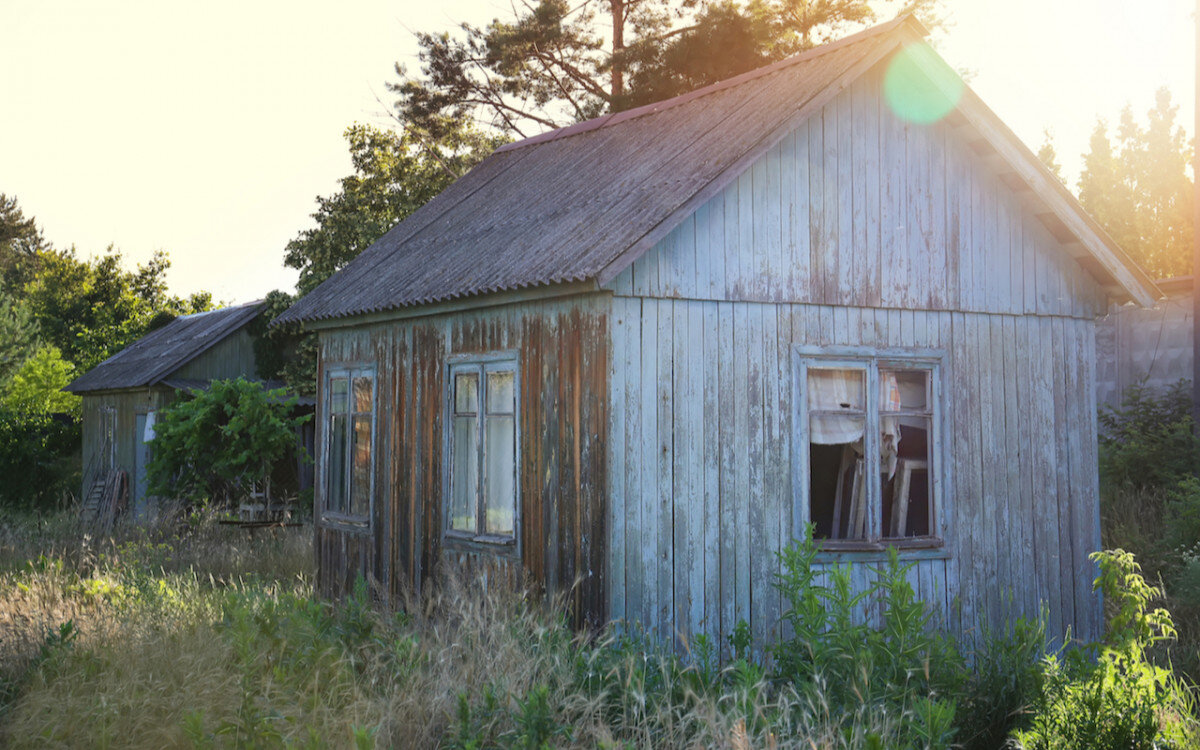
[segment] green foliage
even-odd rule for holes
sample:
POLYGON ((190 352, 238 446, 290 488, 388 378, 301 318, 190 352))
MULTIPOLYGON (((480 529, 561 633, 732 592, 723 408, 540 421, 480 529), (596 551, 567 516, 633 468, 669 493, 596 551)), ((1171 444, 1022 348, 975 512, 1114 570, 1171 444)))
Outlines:
POLYGON ((5 477, 0 483, 0 506, 23 509, 48 509, 61 502, 67 494, 76 488, 78 477, 77 456, 80 449, 81 432, 77 417, 56 417, 44 412, 19 412, 0 409, 0 476, 5 477))
POLYGON ((419 33, 421 72, 412 77, 398 64, 399 81, 388 86, 397 96, 398 119, 409 129, 437 137, 461 122, 482 122, 505 135, 520 137, 673 96, 741 73, 833 39, 878 20, 880 11, 916 10, 926 22, 936 26, 938 0, 806 2, 772 0, 679 2, 675 0, 585 0, 576 4, 560 0, 541 0, 515 8, 511 16, 482 26, 462 23, 459 34, 419 33))
POLYGON ((430 200, 495 146, 496 142, 479 136, 466 127, 445 134, 435 145, 405 132, 400 134, 356 123, 345 131, 355 172, 341 180, 339 191, 330 197, 317 197, 318 209, 312 216, 317 226, 302 232, 286 246, 284 264, 301 271, 297 289, 301 297, 353 259, 387 231, 430 200))
POLYGON ((1027 729, 1016 731, 1015 737, 1025 749, 1076 748, 1124 750, 1131 748, 1190 747, 1200 740, 1193 701, 1189 691, 1170 671, 1151 663, 1146 655, 1154 644, 1176 636, 1170 614, 1164 609, 1149 609, 1149 602, 1163 594, 1162 590, 1146 583, 1132 554, 1121 550, 1092 554, 1101 571, 1093 586, 1105 596, 1111 613, 1106 638, 1092 648, 1097 652, 1094 662, 1080 652, 1070 653, 1065 661, 1053 656, 1046 658, 1044 685, 1027 729))
POLYGON ((33 217, 25 217, 15 197, 0 193, 0 293, 19 293, 30 278, 36 266, 38 254, 50 248, 33 217))
POLYGON ((1099 413, 1100 433, 1100 468, 1102 478, 1108 487, 1170 488, 1187 476, 1195 474, 1200 464, 1200 442, 1193 429, 1191 390, 1190 382, 1180 380, 1164 391, 1158 391, 1143 384, 1134 384, 1125 390, 1120 408, 1103 407, 1099 413))
POLYGON ((186 300, 167 295, 165 274, 170 265, 166 253, 158 252, 152 260, 133 271, 124 270, 121 254, 110 247, 104 256, 80 261, 74 249, 41 251, 38 255, 35 276, 24 288, 25 300, 37 320, 44 340, 59 349, 64 357, 81 371, 86 371, 155 328, 169 322, 174 316, 212 309, 211 295, 200 293, 186 300))
POLYGON ((37 349, 12 376, 8 382, 0 386, 0 408, 18 412, 49 414, 56 413, 80 415, 82 397, 61 390, 74 378, 74 367, 63 359, 60 351, 54 346, 44 346, 37 349))
POLYGON ((856 592, 851 582, 849 567, 836 566, 827 572, 828 585, 819 584, 814 564, 819 553, 810 526, 803 541, 780 552, 781 569, 776 585, 785 603, 785 630, 792 633, 773 647, 776 676, 804 690, 820 689, 824 699, 834 706, 878 705, 900 716, 899 745, 947 747, 954 733, 955 697, 966 681, 966 665, 955 646, 934 628, 925 604, 917 600, 907 577, 912 565, 902 565, 894 548, 890 550, 886 564, 873 570, 871 586, 856 592), (878 627, 871 626, 862 616, 867 611, 883 613, 878 627))
POLYGON ((38 339, 38 329, 36 321, 28 307, 20 302, 0 286, 0 385, 7 381, 35 347, 38 339))
POLYGON ((316 334, 304 330, 302 325, 295 323, 274 324, 275 319, 299 298, 276 289, 266 296, 263 311, 250 325, 259 377, 269 380, 282 380, 293 393, 312 396, 316 394, 317 344, 316 334))
POLYGON ((1191 148, 1183 128, 1175 122, 1179 107, 1172 104, 1168 88, 1156 91, 1154 107, 1148 111, 1145 127, 1136 121, 1130 108, 1126 107, 1121 114, 1114 143, 1103 120, 1098 121, 1092 134, 1079 182, 1079 200, 1128 254, 1157 279, 1190 273, 1192 252, 1192 202, 1193 182, 1188 176, 1191 148))
POLYGON ((237 379, 212 381, 209 390, 187 394, 159 412, 147 473, 151 492, 195 500, 230 498, 267 478, 273 465, 296 450, 296 431, 310 416, 292 416, 296 400, 281 389, 268 391, 260 382, 237 379))

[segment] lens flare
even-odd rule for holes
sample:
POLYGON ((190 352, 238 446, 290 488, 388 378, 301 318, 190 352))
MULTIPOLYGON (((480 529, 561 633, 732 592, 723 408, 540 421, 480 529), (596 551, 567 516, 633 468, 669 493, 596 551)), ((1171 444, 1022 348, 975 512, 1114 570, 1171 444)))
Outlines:
POLYGON ((919 124, 931 124, 940 120, 954 109, 963 93, 964 85, 961 79, 933 50, 928 44, 922 42, 906 46, 893 56, 887 67, 884 79, 884 92, 886 100, 895 114, 904 120, 919 124))

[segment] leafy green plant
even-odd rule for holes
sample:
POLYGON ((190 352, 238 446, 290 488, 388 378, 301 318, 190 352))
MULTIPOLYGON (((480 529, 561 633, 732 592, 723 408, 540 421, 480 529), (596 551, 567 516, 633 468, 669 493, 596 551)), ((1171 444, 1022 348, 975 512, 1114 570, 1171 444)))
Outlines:
POLYGON ((213 381, 208 391, 190 393, 161 411, 155 430, 152 456, 147 468, 151 492, 198 500, 208 498, 229 498, 248 489, 251 484, 268 479, 274 464, 296 450, 296 430, 311 417, 292 415, 296 400, 281 389, 271 391, 258 382, 238 379, 213 381))
POLYGON ((1143 384, 1134 384, 1125 390, 1120 408, 1103 407, 1099 413, 1100 433, 1100 466, 1102 478, 1109 487, 1171 487, 1185 477, 1195 475, 1200 462, 1200 441, 1193 428, 1190 382, 1181 380, 1164 390, 1155 389, 1143 384))
POLYGON ((1149 602, 1163 594, 1160 588, 1147 584, 1133 555, 1122 550, 1093 553, 1100 571, 1093 587, 1104 594, 1110 610, 1107 636, 1088 650, 1069 652, 1064 659, 1052 654, 1044 662, 1044 683, 1027 728, 1016 731, 1014 736, 1026 750, 1061 748, 1092 748, 1096 750, 1194 746, 1200 739, 1192 700, 1187 688, 1168 670, 1150 663, 1146 654, 1154 644, 1176 636, 1170 615, 1164 608, 1149 609, 1149 602))
POLYGON ((49 510, 62 501, 77 485, 79 479, 77 458, 81 437, 80 424, 77 417, 58 417, 45 413, 27 413, 0 409, 0 474, 5 478, 0 484, 0 505, 23 510, 49 510))

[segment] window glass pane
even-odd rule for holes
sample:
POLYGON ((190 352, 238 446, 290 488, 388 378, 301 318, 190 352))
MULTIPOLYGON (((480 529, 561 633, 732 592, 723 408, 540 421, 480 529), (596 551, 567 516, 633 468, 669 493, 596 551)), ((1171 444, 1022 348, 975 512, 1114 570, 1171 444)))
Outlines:
POLYGON ((478 412, 478 374, 474 372, 467 373, 456 373, 455 378, 455 389, 454 400, 456 413, 465 414, 473 414, 478 412))
POLYGON ((330 412, 345 412, 347 409, 347 392, 348 382, 345 377, 338 377, 330 379, 330 412))
POLYGON ((487 377, 487 407, 489 412, 511 414, 513 410, 513 385, 514 381, 513 372, 510 370, 506 372, 488 372, 487 377))
MULTIPOLYGON (((837 426, 845 440, 821 442, 816 439, 817 427, 811 427, 809 452, 810 468, 810 520, 815 525, 814 538, 839 539, 863 539, 868 535, 867 491, 867 476, 864 470, 863 441, 865 422, 863 417, 833 415, 845 423, 837 426)), ((828 417, 813 414, 809 420, 814 423, 822 422, 826 437, 829 433, 828 417)))
POLYGON ((515 475, 515 433, 514 416, 494 416, 488 418, 485 424, 486 440, 485 450, 486 472, 485 482, 486 514, 486 533, 512 535, 514 531, 516 494, 515 475))
POLYGON ((370 377, 355 377, 353 380, 353 410, 356 412, 368 412, 372 411, 372 382, 370 377))
POLYGON ((931 478, 933 463, 931 418, 921 416, 905 416, 892 419, 897 429, 896 458, 885 475, 881 524, 883 536, 896 538, 931 535, 934 529, 931 478))
POLYGON ((477 447, 476 443, 478 426, 477 416, 455 416, 453 420, 453 431, 450 524, 452 530, 475 532, 477 523, 478 474, 477 447))
POLYGON ((353 427, 351 451, 351 479, 349 512, 354 515, 367 516, 370 510, 371 444, 371 415, 358 415, 353 417, 353 427))
POLYGON ((879 379, 881 395, 880 406, 882 411, 924 411, 928 410, 929 388, 929 370, 881 370, 879 379))
POLYGON ((347 429, 347 417, 343 414, 333 413, 331 418, 328 442, 329 457, 328 464, 327 510, 340 513, 345 512, 347 429))

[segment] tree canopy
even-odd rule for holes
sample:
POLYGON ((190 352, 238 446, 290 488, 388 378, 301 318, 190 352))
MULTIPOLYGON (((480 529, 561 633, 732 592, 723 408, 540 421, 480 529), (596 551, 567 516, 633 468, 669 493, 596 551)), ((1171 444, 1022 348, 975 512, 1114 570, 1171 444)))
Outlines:
POLYGON ((1098 120, 1091 136, 1078 184, 1080 202, 1126 252, 1157 279, 1191 273, 1193 228, 1192 209, 1193 182, 1187 173, 1192 151, 1184 132, 1176 122, 1178 107, 1172 103, 1169 91, 1163 87, 1156 94, 1154 107, 1148 111, 1145 125, 1139 124, 1128 105, 1122 112, 1114 134, 1103 119, 1098 120))
POLYGON ((104 255, 86 260, 79 259, 74 248, 37 252, 34 276, 24 287, 25 301, 38 323, 42 338, 59 349, 81 372, 89 369, 147 333, 179 315, 212 309, 212 299, 209 293, 199 293, 185 299, 167 294, 165 274, 170 264, 167 254, 159 252, 149 261, 130 271, 125 268, 121 254, 110 246, 104 255))
POLYGON ((261 378, 282 378, 295 393, 310 394, 315 390, 316 356, 315 335, 306 333, 298 325, 269 326, 271 322, 294 302, 351 261, 384 233, 426 203, 503 141, 499 136, 486 136, 473 128, 459 123, 442 127, 437 138, 410 130, 398 133, 357 123, 344 132, 355 171, 340 181, 340 189, 331 196, 317 198, 318 209, 312 216, 316 226, 303 231, 285 247, 285 264, 301 271, 295 296, 276 289, 267 296, 266 309, 256 325, 255 349, 261 378))
POLYGON ((317 198, 318 209, 312 216, 317 226, 303 231, 285 247, 285 264, 300 271, 297 290, 300 295, 307 293, 354 258, 398 222, 426 203, 493 149, 500 142, 467 127, 444 128, 436 142, 409 132, 397 133, 362 124, 354 124, 345 133, 354 169, 353 173, 340 181, 340 189, 331 196, 317 198))
POLYGON ((397 64, 398 80, 388 85, 395 95, 398 118, 407 129, 439 138, 447 126, 471 121, 517 138, 672 96, 724 79, 813 47, 878 20, 880 10, 917 11, 928 24, 939 25, 938 0, 750 0, 744 3, 731 0, 585 0, 528 0, 515 6, 511 16, 482 26, 464 22, 455 32, 418 32, 420 71, 413 75, 397 64))

